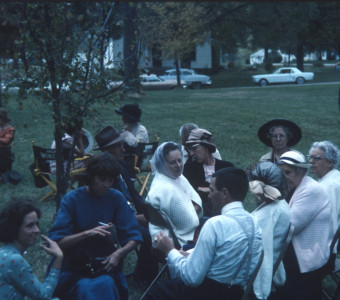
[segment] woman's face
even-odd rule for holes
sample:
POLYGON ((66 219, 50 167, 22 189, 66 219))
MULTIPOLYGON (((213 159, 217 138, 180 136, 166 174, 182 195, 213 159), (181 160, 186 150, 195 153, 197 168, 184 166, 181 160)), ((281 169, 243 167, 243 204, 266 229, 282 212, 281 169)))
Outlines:
POLYGON ((206 164, 208 163, 208 159, 210 155, 208 148, 202 145, 198 144, 197 144, 190 147, 190 154, 194 160, 201 164, 206 164))
POLYGON ((272 131, 271 136, 272 145, 274 149, 280 150, 288 148, 287 145, 288 141, 288 137, 283 127, 277 127, 272 131))
POLYGON ((31 246, 35 244, 38 238, 40 233, 39 224, 39 219, 37 213, 33 211, 24 216, 23 222, 19 229, 18 235, 14 242, 23 252, 28 246, 31 246))
POLYGON ((183 165, 181 152, 178 150, 172 150, 174 151, 170 151, 165 157, 168 167, 171 173, 175 178, 180 176, 182 173, 182 169, 183 165))
POLYGON ((280 168, 287 181, 288 187, 289 185, 289 190, 292 190, 298 187, 300 184, 305 174, 303 172, 299 173, 298 174, 296 168, 293 167, 287 164, 284 164, 280 166, 280 168))
POLYGON ((93 181, 90 186, 91 193, 98 197, 101 196, 105 195, 114 182, 114 178, 112 178, 104 176, 99 175, 95 175, 93 181))
POLYGON ((325 158, 325 152, 322 150, 316 148, 312 150, 310 157, 310 162, 312 165, 310 170, 312 171, 310 172, 315 174, 320 178, 327 174, 328 172, 332 170, 333 166, 333 164, 325 158))

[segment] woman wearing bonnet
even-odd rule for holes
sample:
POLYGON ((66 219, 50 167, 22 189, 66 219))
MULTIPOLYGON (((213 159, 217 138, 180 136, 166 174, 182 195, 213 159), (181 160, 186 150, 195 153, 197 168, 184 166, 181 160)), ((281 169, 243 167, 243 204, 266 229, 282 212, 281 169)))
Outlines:
POLYGON ((262 231, 262 236, 264 251, 264 259, 253 286, 255 299, 267 299, 271 292, 272 278, 276 286, 282 286, 285 281, 285 272, 282 261, 280 264, 273 278, 273 267, 280 253, 282 247, 286 239, 289 230, 290 220, 290 212, 289 207, 282 194, 283 178, 279 167, 275 164, 271 162, 260 162, 251 174, 251 180, 249 183, 250 192, 255 196, 259 206, 251 214, 256 220, 262 231))
MULTIPOLYGON (((171 142, 165 142, 158 147, 151 161, 152 167, 155 173, 148 195, 145 201, 156 209, 160 211, 161 215, 166 218, 173 230, 181 246, 193 240, 196 228, 200 225, 200 219, 203 215, 202 202, 199 196, 191 186, 187 179, 182 175, 183 167, 183 154, 181 149, 181 145, 171 142)), ((153 237, 162 230, 169 236, 169 230, 149 223, 150 234, 153 237)))

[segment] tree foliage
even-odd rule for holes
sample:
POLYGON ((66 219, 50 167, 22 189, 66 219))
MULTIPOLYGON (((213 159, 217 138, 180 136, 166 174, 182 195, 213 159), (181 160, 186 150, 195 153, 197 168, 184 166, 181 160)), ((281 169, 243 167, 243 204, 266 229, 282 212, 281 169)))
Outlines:
POLYGON ((18 95, 19 106, 23 109, 28 95, 33 94, 37 106, 41 100, 49 104, 51 108, 51 113, 54 123, 56 147, 57 151, 57 198, 58 202, 65 193, 68 185, 68 172, 64 172, 61 140, 66 127, 70 125, 81 125, 83 119, 92 113, 98 112, 106 104, 114 103, 114 95, 119 87, 111 87, 107 84, 119 77, 116 70, 105 68, 103 63, 105 50, 108 44, 110 37, 120 31, 121 16, 116 8, 118 4, 89 2, 85 3, 49 2, 34 3, 24 2, 22 3, 1 3, 0 16, 2 24, 9 24, 18 30, 18 34, 15 43, 14 55, 20 59, 20 68, 13 75, 12 84, 20 87, 18 95))

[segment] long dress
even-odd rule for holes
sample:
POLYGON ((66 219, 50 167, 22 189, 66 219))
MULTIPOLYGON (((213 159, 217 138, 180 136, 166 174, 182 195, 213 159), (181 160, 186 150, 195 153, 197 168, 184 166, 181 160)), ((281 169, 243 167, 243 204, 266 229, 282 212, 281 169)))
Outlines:
MULTIPOLYGON (((98 197, 94 197, 87 192, 86 187, 82 187, 65 195, 63 199, 54 224, 52 228, 49 232, 49 237, 53 240, 58 241, 67 236, 88 230, 98 226, 98 222, 108 223, 111 222, 117 227, 117 233, 120 245, 124 246, 129 241, 142 241, 136 218, 130 210, 122 194, 118 191, 110 188, 105 195, 98 197)), ((87 238, 75 246, 68 249, 64 253, 64 262, 61 272, 55 295, 65 300, 115 299, 127 299, 127 284, 121 269, 116 270, 108 275, 103 275, 93 278, 89 278, 73 269, 72 264, 77 258, 81 257, 85 254, 90 254, 96 257, 106 256, 111 254, 115 249, 113 245, 105 238, 87 238)))

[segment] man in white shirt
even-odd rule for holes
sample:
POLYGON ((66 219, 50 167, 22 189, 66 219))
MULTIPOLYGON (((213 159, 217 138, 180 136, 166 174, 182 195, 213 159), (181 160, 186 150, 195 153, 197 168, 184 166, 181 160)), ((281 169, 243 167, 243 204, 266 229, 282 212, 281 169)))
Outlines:
POLYGON ((259 260, 262 247, 261 233, 259 228, 250 214, 244 210, 242 203, 248 191, 248 181, 244 170, 229 167, 219 170, 214 174, 209 187, 210 191, 209 195, 213 204, 213 210, 221 214, 207 220, 201 230, 196 246, 190 255, 183 251, 176 250, 172 241, 162 232, 155 237, 153 244, 167 256, 167 261, 170 271, 174 278, 153 287, 144 299, 165 299, 169 300, 192 299, 241 299, 243 292, 243 288, 247 283, 259 260))

